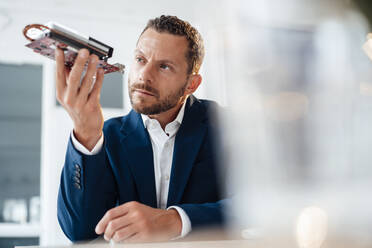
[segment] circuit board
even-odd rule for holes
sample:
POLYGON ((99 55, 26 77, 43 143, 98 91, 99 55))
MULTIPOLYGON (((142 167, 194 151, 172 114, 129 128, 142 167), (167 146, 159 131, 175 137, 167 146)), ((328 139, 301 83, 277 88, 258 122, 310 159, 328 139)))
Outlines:
MULTIPOLYGON (((43 37, 33 41, 25 46, 29 48, 35 52, 51 59, 55 60, 55 50, 57 47, 62 49, 64 51, 65 59, 65 66, 69 68, 73 66, 78 51, 74 48, 62 43, 48 37, 43 37)), ((114 64, 110 64, 103 60, 99 60, 98 67, 103 68, 105 74, 113 72, 117 72, 124 73, 125 66, 118 63, 114 64)))

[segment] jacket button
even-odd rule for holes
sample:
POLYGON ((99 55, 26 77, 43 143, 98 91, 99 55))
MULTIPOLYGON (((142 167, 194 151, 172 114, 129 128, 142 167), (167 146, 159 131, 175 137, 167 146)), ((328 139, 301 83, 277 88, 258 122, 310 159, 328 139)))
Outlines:
POLYGON ((81 189, 81 187, 79 183, 74 183, 75 188, 80 189, 81 189))
POLYGON ((80 184, 80 179, 79 178, 75 176, 74 178, 73 178, 76 183, 80 184))
POLYGON ((78 178, 80 178, 81 175, 79 171, 75 171, 75 176, 78 178))
POLYGON ((80 166, 77 164, 75 164, 75 169, 80 172, 81 170, 80 166))

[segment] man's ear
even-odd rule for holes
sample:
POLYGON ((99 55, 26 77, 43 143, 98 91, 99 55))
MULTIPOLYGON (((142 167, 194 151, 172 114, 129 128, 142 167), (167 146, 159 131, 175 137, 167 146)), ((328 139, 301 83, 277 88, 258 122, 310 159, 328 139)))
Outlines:
POLYGON ((191 74, 188 80, 188 84, 185 91, 186 94, 189 95, 193 94, 197 89, 201 83, 202 81, 202 76, 199 74, 191 74))

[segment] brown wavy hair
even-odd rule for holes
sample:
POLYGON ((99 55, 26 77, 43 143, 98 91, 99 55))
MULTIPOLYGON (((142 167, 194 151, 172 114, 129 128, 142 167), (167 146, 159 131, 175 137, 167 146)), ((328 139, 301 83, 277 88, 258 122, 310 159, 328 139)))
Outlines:
POLYGON ((189 23, 180 19, 176 16, 164 15, 160 15, 162 16, 152 19, 150 19, 141 34, 142 35, 147 29, 151 28, 159 32, 166 32, 170 34, 176 35, 183 36, 187 39, 188 43, 188 50, 186 54, 186 57, 188 65, 188 74, 194 73, 198 73, 203 60, 205 54, 203 40, 199 32, 189 23))

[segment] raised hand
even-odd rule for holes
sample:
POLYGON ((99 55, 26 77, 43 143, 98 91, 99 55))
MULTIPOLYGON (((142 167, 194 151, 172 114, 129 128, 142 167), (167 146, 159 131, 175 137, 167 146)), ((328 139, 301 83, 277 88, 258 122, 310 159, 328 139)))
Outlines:
POLYGON ((60 49, 56 49, 56 61, 57 65, 56 76, 56 96, 61 105, 65 108, 72 120, 74 125, 74 134, 78 141, 89 150, 93 148, 101 136, 104 121, 102 113, 102 109, 100 103, 100 93, 104 77, 104 73, 101 68, 97 70, 98 58, 96 55, 89 55, 89 51, 86 49, 81 49, 78 53, 78 55, 71 70, 65 67, 64 62, 64 52, 60 49), (86 62, 88 66, 84 76, 82 78, 86 62))

